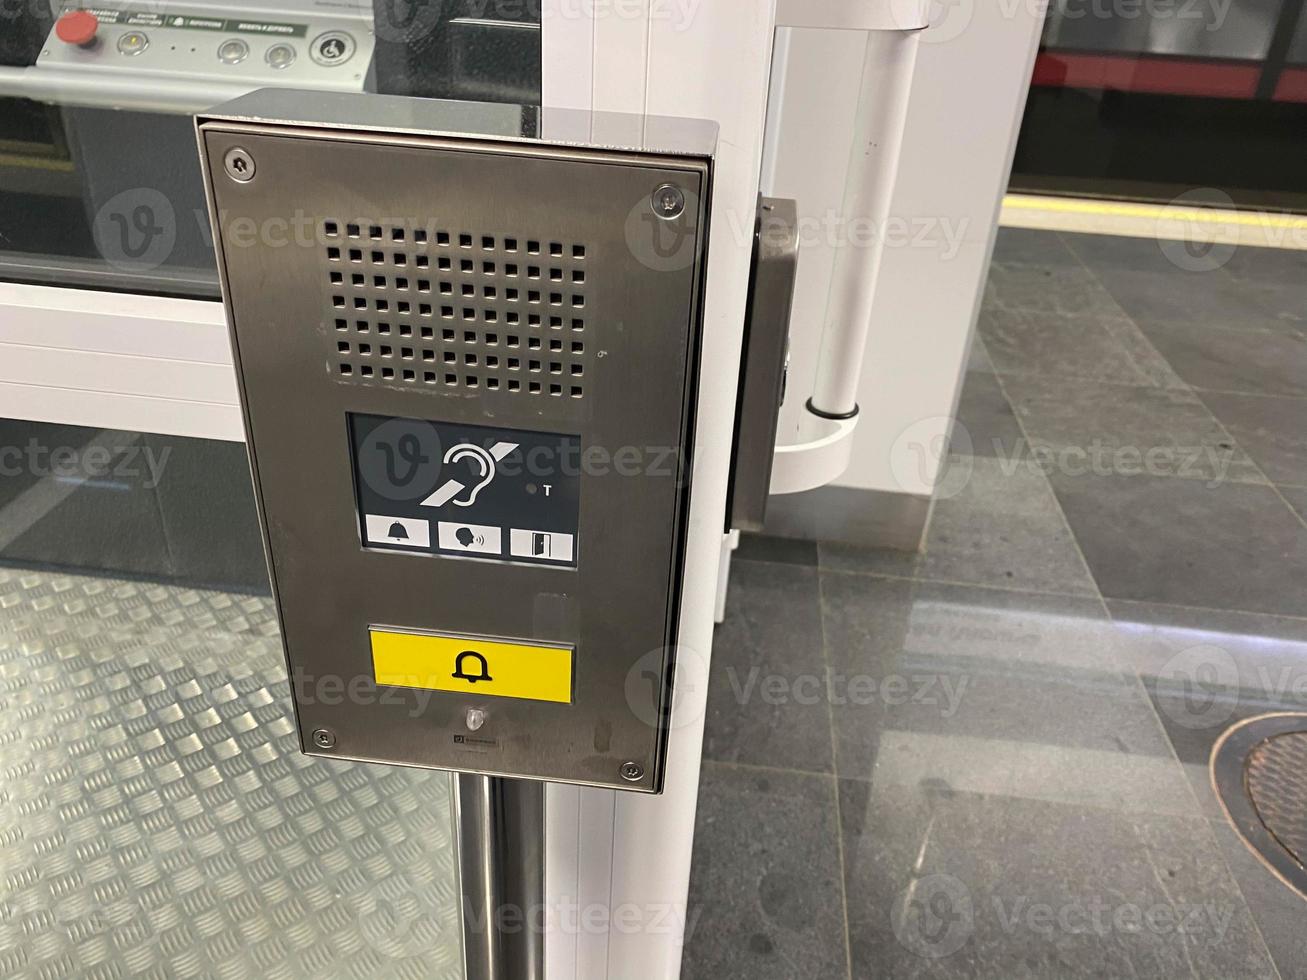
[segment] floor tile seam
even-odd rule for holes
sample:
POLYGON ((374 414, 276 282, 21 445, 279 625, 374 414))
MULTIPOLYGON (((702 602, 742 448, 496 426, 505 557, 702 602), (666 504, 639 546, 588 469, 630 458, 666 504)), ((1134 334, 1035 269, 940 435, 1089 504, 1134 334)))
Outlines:
MULTIPOLYGON (((1184 474, 1177 472, 1145 473, 1116 472, 1112 473, 1087 473, 1081 475, 1131 479, 1139 477, 1205 483, 1212 483, 1216 477, 1208 474, 1184 474)), ((1260 468, 1253 466, 1254 471, 1239 479, 1226 476, 1221 478, 1217 485, 1255 486, 1259 487, 1275 485, 1260 468)), ((1080 450, 1086 448, 1072 443, 1054 443, 1049 440, 1027 446, 1032 452, 1046 450, 1053 453, 1063 452, 1069 449, 1080 450)), ((1222 428, 1225 433, 1224 441, 1229 441, 1232 449, 1242 453, 1247 463, 1253 464, 1252 458, 1228 432, 1222 428)), ((1027 464, 1031 461, 1026 457, 992 457, 978 456, 977 458, 1002 460, 1008 463, 1027 464)), ((1182 446, 1148 448, 1163 448, 1177 453, 1182 450, 1200 450, 1205 451, 1211 447, 1182 446)), ((1115 448, 1120 452, 1137 447, 1123 446, 1115 448)), ((1293 489, 1305 489, 1296 485, 1278 484, 1293 489)), ((1142 456, 1146 456, 1149 450, 1140 450, 1142 456)), ((1046 479, 1049 475, 1041 470, 1046 479)), ((1204 406, 1204 411, 1211 412, 1204 406)))
POLYGON ((1092 601, 1099 597, 1097 592, 1064 592, 1032 589, 1027 587, 1008 586, 951 579, 930 577, 922 575, 898 575, 886 572, 851 569, 823 566, 819 569, 822 574, 829 574, 889 580, 926 585, 976 589, 1045 598, 1059 598, 1092 601))
MULTIPOLYGON (((1241 453, 1249 464, 1253 466, 1257 480, 1232 480, 1228 482, 1246 485, 1273 485, 1272 481, 1217 416, 1211 407, 1201 398, 1201 390, 1187 384, 1185 388, 1193 396, 1196 403, 1224 435, 1234 449, 1241 453)), ((1025 436, 1027 445, 1033 447, 1035 443, 1004 387, 1004 395, 1025 436)), ((1121 385, 1111 382, 1100 382, 1118 387, 1143 388, 1165 391, 1181 390, 1164 386, 1121 385)), ((1209 478, 1200 476, 1185 476, 1168 473, 1159 476, 1210 482, 1209 478)), ((1166 360, 1158 351, 1159 358, 1166 360)), ((1175 369, 1167 362, 1172 371, 1175 369)), ((1001 379, 998 384, 1003 388, 1001 379)))
POLYGON ((753 763, 716 759, 706 755, 702 758, 702 765, 708 767, 716 767, 734 769, 740 771, 804 777, 821 780, 838 780, 838 776, 834 771, 824 772, 798 769, 782 766, 775 766, 753 763))
MULTIPOLYGON (((1286 498, 1275 483, 1271 481, 1264 469, 1251 455, 1244 451, 1251 465, 1263 478, 1272 491, 1294 519, 1307 531, 1307 516, 1299 512, 1286 498)), ((1216 417, 1212 409, 1202 397, 1201 393, 1195 392, 1205 409, 1213 416, 1222 431, 1226 433, 1232 444, 1237 446, 1238 442, 1220 419, 1216 417)))
MULTIPOLYGON (((1042 804, 1071 809, 1088 814, 1133 815, 1199 823, 1210 828, 1220 821, 1207 812, 1186 807, 1182 809, 1152 808, 1128 808, 1099 800, 1073 799, 1061 797, 965 790, 954 790, 957 797, 972 796, 1042 804)), ((855 776, 837 776, 836 782, 855 783, 892 792, 918 790, 920 786, 883 782, 878 784, 871 777, 855 776)), ((1182 768, 1178 775, 1190 788, 1192 795, 1192 783, 1182 768)))
POLYGON ((1307 395, 1292 395, 1275 392, 1254 392, 1231 389, 1212 388, 1190 385, 1190 389, 1196 394, 1207 394, 1269 400, 1276 400, 1296 402, 1307 402, 1307 395))
MULTIPOLYGON (((1110 290, 1097 269, 1089 265, 1071 245, 1063 237, 1063 243, 1067 249, 1086 271, 1090 273, 1099 284, 1110 294, 1110 290)), ((1250 283, 1240 277, 1235 276, 1225 265, 1220 265, 1215 271, 1223 277, 1227 283, 1237 286, 1244 292, 1254 293, 1250 283)), ((1277 319, 1274 313, 1258 301, 1257 297, 1253 296, 1254 301, 1265 317, 1272 320, 1277 319)), ((1275 332, 1269 328, 1255 327, 1254 329, 1275 332)), ((1223 328, 1215 325, 1215 329, 1248 329, 1246 328, 1223 328)), ((1181 323, 1186 321, 1182 319, 1177 319, 1173 322, 1181 323)), ((1177 270, 1177 275, 1183 274, 1183 270, 1177 270)), ((1128 271, 1146 271, 1144 270, 1124 270, 1128 271)), ((1165 275, 1169 273, 1165 272, 1158 275, 1165 275)))
MULTIPOLYGON (((1092 587, 1101 605, 1103 601, 1102 589, 1092 571, 1076 533, 1069 521, 1062 503, 1052 482, 1045 475, 1044 482, 1071 541, 1082 564, 1082 568, 1092 587)), ((1001 392, 1016 420, 1018 427, 1029 444, 1030 434, 1024 422, 1015 410, 1012 399, 1000 376, 998 383, 1001 392)))
MULTIPOLYGON (((1297 615, 1285 613, 1275 613, 1253 610, 1211 606, 1203 606, 1172 602, 1154 601, 1104 594, 1107 603, 1126 603, 1137 605, 1169 608, 1191 612, 1201 612, 1227 614, 1241 616, 1258 616, 1275 619, 1283 619, 1295 622, 1307 623, 1307 615, 1297 615)), ((1115 615, 1111 618, 1115 622, 1122 622, 1121 618, 1115 615)))
MULTIPOLYGON (((831 764, 835 781, 831 787, 833 795, 837 852, 839 869, 840 899, 843 925, 846 980, 852 980, 853 964, 847 881, 848 869, 843 838, 843 822, 838 779, 839 768, 838 747, 832 702, 828 697, 826 705, 827 724, 830 740, 831 764)), ((827 640, 825 609, 825 596, 819 563, 817 581, 818 611, 821 647, 824 665, 829 675, 832 665, 827 640)), ((820 549, 818 549, 818 560, 820 563, 820 549)))
MULTIPOLYGON (((737 551, 731 560, 732 564, 739 563, 755 565, 779 566, 798 569, 815 569, 819 567, 817 562, 809 563, 789 561, 775 558, 764 558, 752 556, 740 556, 737 551)), ((813 544, 818 543, 814 538, 813 544)))
MULTIPOLYGON (((1008 377, 1016 379, 1046 379, 1057 382, 1070 382, 1075 384, 1098 385, 1124 389, 1138 389, 1172 391, 1182 391, 1191 390, 1192 386, 1182 382, 1181 386, 1160 384, 1147 381, 1128 381, 1110 380, 1095 376, 1068 373, 1064 375, 1054 376, 1035 370, 1003 369, 996 366, 992 373, 999 378, 1008 377)), ((1169 362, 1162 358, 1170 369, 1175 371, 1169 362)))

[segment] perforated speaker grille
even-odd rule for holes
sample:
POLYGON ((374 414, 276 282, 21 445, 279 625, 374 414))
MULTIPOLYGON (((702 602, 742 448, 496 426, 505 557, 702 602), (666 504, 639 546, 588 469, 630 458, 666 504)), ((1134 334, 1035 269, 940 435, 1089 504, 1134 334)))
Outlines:
POLYGON ((433 386, 583 399, 590 325, 586 321, 588 247, 584 244, 390 225, 369 225, 327 220, 323 222, 325 279, 332 347, 329 360, 340 379, 353 382, 405 386, 433 386))

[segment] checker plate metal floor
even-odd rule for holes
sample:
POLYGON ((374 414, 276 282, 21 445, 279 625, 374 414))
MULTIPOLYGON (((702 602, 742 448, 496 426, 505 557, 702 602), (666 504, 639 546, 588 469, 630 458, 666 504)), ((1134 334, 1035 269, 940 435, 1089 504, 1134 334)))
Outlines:
POLYGON ((1307 871, 1303 870, 1307 852, 1307 715, 1296 713, 1273 713, 1243 721, 1226 732, 1213 750, 1211 768, 1213 785, 1231 822, 1252 852, 1288 886, 1307 898, 1307 871))
POLYGON ((440 773, 307 759, 298 751, 273 606, 268 599, 96 578, 0 569, 0 976, 8 978, 240 978, 347 977, 456 978, 462 975, 448 775, 440 773))

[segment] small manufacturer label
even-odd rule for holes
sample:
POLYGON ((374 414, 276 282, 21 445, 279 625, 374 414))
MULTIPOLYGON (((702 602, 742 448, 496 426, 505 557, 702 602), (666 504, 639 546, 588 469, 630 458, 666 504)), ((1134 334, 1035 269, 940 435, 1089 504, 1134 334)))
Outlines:
POLYGON ((455 734, 452 739, 455 744, 465 748, 474 749, 483 751, 489 749, 498 748, 499 744, 497 739, 478 736, 459 734, 455 734))
POLYGON ((186 16, 170 16, 167 21, 167 26, 183 29, 217 31, 227 31, 227 21, 222 19, 186 16))
POLYGON ((246 33, 267 34, 283 36, 302 36, 304 32, 303 26, 287 23, 248 21, 234 21, 231 28, 238 32, 246 33))

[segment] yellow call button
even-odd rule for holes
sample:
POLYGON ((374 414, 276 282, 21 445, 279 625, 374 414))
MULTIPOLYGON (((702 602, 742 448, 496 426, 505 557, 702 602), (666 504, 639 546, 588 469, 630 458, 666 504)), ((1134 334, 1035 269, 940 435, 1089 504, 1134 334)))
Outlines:
POLYGON ((573 647, 567 647, 494 641, 475 637, 410 632, 371 628, 370 633, 375 676, 379 685, 499 697, 507 697, 568 704, 572 702, 573 647))

